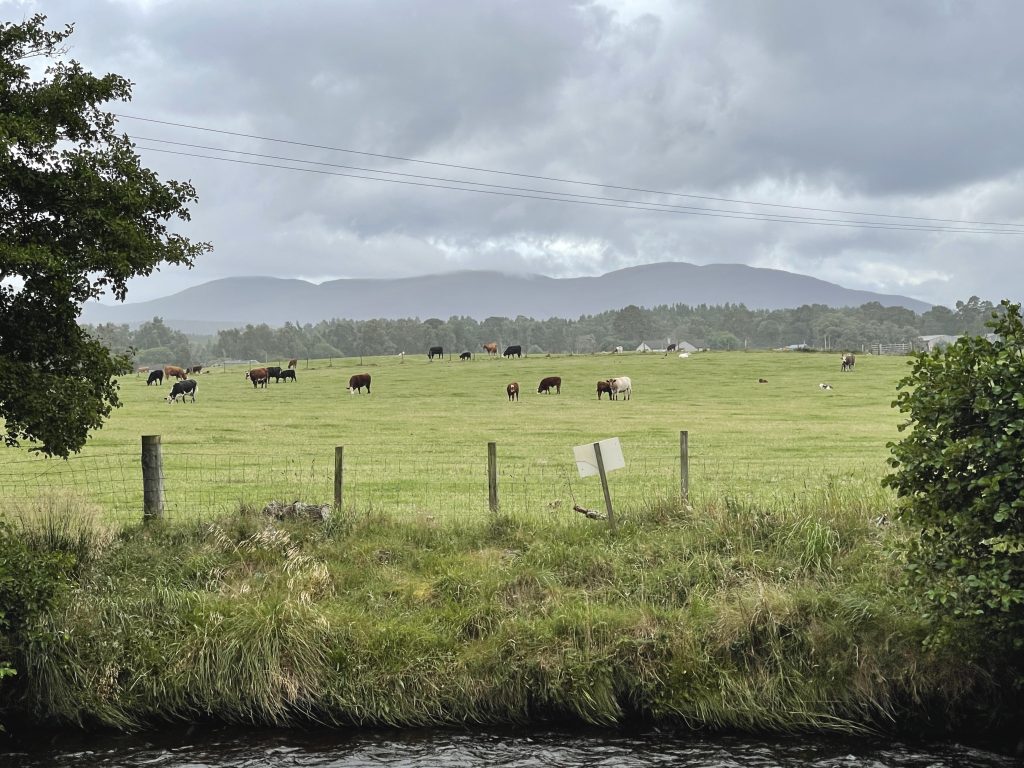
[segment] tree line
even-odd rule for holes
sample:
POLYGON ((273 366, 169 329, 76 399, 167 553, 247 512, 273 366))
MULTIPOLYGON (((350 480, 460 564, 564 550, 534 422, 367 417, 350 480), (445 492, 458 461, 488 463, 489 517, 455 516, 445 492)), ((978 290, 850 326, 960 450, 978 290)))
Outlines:
POLYGON ((861 351, 869 345, 909 342, 924 334, 984 335, 986 322, 998 307, 973 295, 966 301, 957 301, 953 310, 939 305, 919 314, 903 307, 885 307, 875 301, 857 307, 835 308, 818 304, 778 310, 750 309, 741 304, 703 305, 675 304, 644 308, 633 305, 575 319, 553 318, 542 320, 525 317, 490 317, 482 321, 469 317, 354 320, 334 319, 313 324, 286 323, 282 328, 262 324, 222 330, 212 337, 193 337, 170 327, 158 316, 134 329, 128 325, 110 323, 84 327, 113 353, 131 352, 137 366, 207 363, 217 360, 275 360, 291 358, 322 358, 426 353, 427 347, 439 345, 455 355, 462 351, 481 352, 482 343, 519 344, 530 354, 559 353, 585 354, 622 348, 635 349, 643 342, 658 350, 671 341, 717 350, 769 349, 801 344, 810 348, 861 351))

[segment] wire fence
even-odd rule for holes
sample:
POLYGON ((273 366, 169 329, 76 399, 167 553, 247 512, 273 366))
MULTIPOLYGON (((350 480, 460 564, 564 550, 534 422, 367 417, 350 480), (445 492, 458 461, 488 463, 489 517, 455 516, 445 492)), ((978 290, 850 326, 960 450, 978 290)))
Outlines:
MULTIPOLYGON (((626 467, 607 476, 616 513, 664 499, 681 499, 681 465, 686 464, 690 499, 720 496, 763 498, 766 493, 801 495, 828 487, 877 488, 885 464, 876 460, 846 460, 840 466, 768 456, 741 460, 700 451, 681 457, 679 444, 667 442, 644 451, 626 451, 626 467)), ((353 512, 429 517, 473 516, 490 512, 487 444, 387 444, 345 444, 341 478, 343 509, 353 512)), ((322 446, 285 454, 266 450, 259 453, 194 451, 182 446, 162 446, 163 515, 172 519, 209 517, 244 505, 262 508, 271 501, 331 504, 335 499, 335 446, 322 446)), ((140 449, 89 453, 63 460, 28 456, 0 464, 0 503, 5 511, 60 500, 90 506, 107 519, 127 524, 142 520, 144 508, 143 460, 140 449)), ((580 478, 571 451, 532 454, 521 446, 497 444, 496 484, 499 510, 510 515, 540 515, 554 520, 575 521, 584 519, 574 508, 604 512, 605 502, 599 477, 580 478)))

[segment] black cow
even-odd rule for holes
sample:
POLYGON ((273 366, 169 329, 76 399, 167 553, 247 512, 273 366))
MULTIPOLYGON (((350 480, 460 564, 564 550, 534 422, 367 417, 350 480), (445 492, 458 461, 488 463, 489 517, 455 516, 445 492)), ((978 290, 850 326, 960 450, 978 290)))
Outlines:
POLYGON ((164 373, 162 369, 157 369, 150 372, 147 381, 147 386, 155 383, 161 386, 164 378, 164 373))
POLYGON ((195 402, 195 394, 197 387, 197 382, 191 378, 183 381, 178 381, 173 385, 170 393, 167 398, 168 403, 173 403, 177 401, 177 397, 181 394, 182 402, 184 402, 186 396, 190 395, 193 403, 195 402))
POLYGON ((266 368, 267 372, 267 379, 274 378, 276 383, 280 380, 282 369, 280 366, 269 366, 266 368))
POLYGON ((677 343, 669 343, 666 348, 666 353, 669 352, 676 351, 677 347, 677 343))
POLYGON ((280 371, 279 376, 280 379, 288 380, 297 381, 296 375, 296 371, 293 369, 288 369, 280 371))
POLYGON ((851 353, 846 353, 841 356, 841 371, 845 372, 853 370, 855 365, 855 355, 851 353))
POLYGON ((443 357, 443 346, 433 346, 428 349, 428 359, 433 360, 434 356, 443 357))
POLYGON ((522 349, 520 345, 510 345, 504 350, 503 357, 508 358, 514 356, 518 358, 522 356, 522 349))
POLYGON ((349 389, 350 394, 361 393, 361 389, 365 386, 367 390, 367 394, 370 394, 371 375, 363 373, 365 374, 356 374, 350 377, 348 390, 349 389))
POLYGON ((461 353, 459 357, 461 361, 469 360, 472 358, 472 354, 468 351, 461 353))

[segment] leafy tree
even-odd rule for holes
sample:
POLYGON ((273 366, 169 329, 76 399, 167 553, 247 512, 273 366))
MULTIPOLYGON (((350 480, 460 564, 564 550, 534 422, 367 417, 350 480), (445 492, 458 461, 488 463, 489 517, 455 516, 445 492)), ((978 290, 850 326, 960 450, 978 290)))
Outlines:
POLYGON ((100 109, 105 102, 130 100, 131 82, 118 75, 93 76, 73 60, 63 61, 64 44, 74 30, 47 31, 44 15, 36 15, 22 23, 0 23, 0 415, 4 423, 4 442, 11 446, 29 440, 35 450, 64 457, 83 446, 88 436, 119 403, 114 376, 131 370, 127 356, 115 356, 76 323, 82 304, 108 291, 123 301, 129 278, 148 275, 162 263, 189 265, 210 246, 194 243, 168 230, 169 219, 189 220, 187 205, 197 199, 192 185, 175 181, 161 182, 155 173, 143 167, 128 136, 116 134, 114 116, 100 109), (29 62, 42 57, 50 65, 35 77, 29 62))
POLYGON ((900 382, 896 406, 908 416, 900 431, 913 430, 899 443, 891 444, 893 473, 884 480, 900 497, 903 518, 918 531, 908 553, 908 578, 924 598, 941 635, 967 637, 992 665, 1007 664, 1019 683, 1024 681, 1021 661, 1024 650, 1024 473, 1020 469, 1024 451, 1024 332, 1019 305, 1004 301, 988 324, 1000 337, 995 343, 979 336, 961 338, 947 348, 916 356, 911 373, 900 382))

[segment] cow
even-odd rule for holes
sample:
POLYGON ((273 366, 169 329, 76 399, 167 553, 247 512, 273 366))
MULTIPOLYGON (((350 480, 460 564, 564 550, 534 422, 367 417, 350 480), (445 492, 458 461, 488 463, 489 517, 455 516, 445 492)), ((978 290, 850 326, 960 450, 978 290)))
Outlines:
POLYGON ((141 367, 136 369, 136 374, 138 375, 142 373, 148 373, 149 371, 149 367, 141 367))
POLYGON ((364 374, 356 374, 350 377, 349 383, 348 387, 350 394, 361 393, 361 389, 365 386, 367 390, 367 394, 370 394, 370 390, 371 378, 370 374, 362 373, 364 374))
POLYGON ((166 378, 176 377, 180 380, 184 380, 187 379, 187 375, 184 369, 174 366, 165 366, 163 371, 166 378))
POLYGON ((556 376, 549 377, 546 377, 541 380, 538 389, 538 393, 549 394, 551 389, 555 388, 556 394, 560 394, 561 378, 556 376))
POLYGON ((616 353, 622 353, 624 350, 623 346, 619 345, 614 348, 613 352, 616 353))
POLYGON ((196 365, 186 368, 186 374, 201 373, 203 369, 203 365, 196 365))
POLYGON ((609 401, 612 399, 612 394, 610 380, 599 380, 597 383, 597 394, 598 400, 602 400, 602 394, 607 392, 609 401))
POLYGON ((287 368, 292 369, 296 368, 297 366, 298 359, 297 358, 293 358, 288 361, 288 363, 287 368))
POLYGON ((296 375, 296 371, 292 369, 288 369, 286 370, 282 370, 279 375, 280 379, 295 381, 297 381, 296 375))
POLYGON ((472 354, 468 351, 464 351, 464 352, 460 354, 459 358, 463 361, 469 360, 472 358, 472 354))
POLYGON ((161 369, 155 369, 149 373, 147 381, 147 386, 148 386, 154 383, 158 385, 162 385, 164 376, 164 371, 161 369))
POLYGON ((759 378, 758 381, 758 383, 764 384, 762 383, 768 383, 767 380, 763 378, 759 378))
POLYGON ((855 365, 855 355, 851 353, 848 353, 841 356, 841 371, 843 372, 852 371, 855 365))
POLYGON ((818 387, 822 390, 831 390, 832 386, 830 384, 826 383, 819 383, 818 387))
POLYGON ((274 378, 277 384, 280 380, 282 370, 280 366, 266 366, 267 378, 274 378))
POLYGON ((192 379, 188 379, 174 383, 171 391, 167 398, 168 403, 173 403, 177 401, 177 397, 181 394, 182 402, 184 402, 186 396, 190 395, 193 403, 195 402, 195 395, 197 387, 197 382, 192 379))
POLYGON ((433 360, 435 356, 443 357, 443 346, 433 346, 428 349, 428 359, 433 360))
POLYGON ((612 399, 617 400, 620 393, 624 395, 625 400, 631 399, 632 387, 631 378, 625 376, 608 380, 610 387, 610 395, 612 399))
POLYGON ((512 382, 507 385, 506 389, 508 397, 508 399, 510 402, 514 400, 518 401, 519 397, 519 386, 517 382, 512 382))
POLYGON ((518 358, 522 356, 522 349, 520 345, 510 345, 505 349, 503 353, 503 357, 508 358, 514 356, 518 358))
POLYGON ((482 344, 482 348, 488 353, 488 356, 493 355, 497 355, 498 350, 498 346, 497 342, 490 342, 482 344))
POLYGON ((666 353, 674 351, 678 348, 676 343, 669 343, 666 348, 666 353))
POLYGON ((264 367, 252 369, 245 374, 245 378, 252 381, 255 390, 258 386, 266 387, 269 379, 268 369, 264 367))

